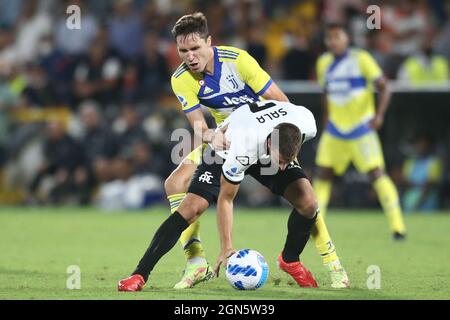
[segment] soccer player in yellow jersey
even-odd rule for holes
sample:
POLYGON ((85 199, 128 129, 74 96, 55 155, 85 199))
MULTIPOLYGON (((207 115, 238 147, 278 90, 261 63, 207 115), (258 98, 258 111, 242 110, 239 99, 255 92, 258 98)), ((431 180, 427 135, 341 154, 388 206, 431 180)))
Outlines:
POLYGON ((318 81, 324 89, 325 123, 325 128, 320 140, 316 157, 316 164, 318 168, 318 173, 314 183, 314 187, 323 216, 330 197, 333 175, 343 175, 350 163, 354 164, 357 170, 368 174, 384 211, 387 217, 394 239, 399 240, 405 238, 406 232, 396 187, 386 174, 382 150, 376 130, 381 128, 390 99, 390 94, 386 80, 379 66, 369 53, 363 50, 349 47, 349 37, 344 27, 338 24, 331 24, 326 28, 325 43, 329 51, 320 56, 316 64, 318 81), (377 107, 375 107, 374 87, 378 90, 379 96, 377 107))
MULTIPOLYGON (((198 133, 204 143, 187 156, 165 181, 165 188, 171 208, 171 212, 175 213, 184 198, 201 158, 203 147, 210 143, 216 151, 226 149, 230 146, 224 136, 224 132, 208 128, 200 106, 206 106, 214 117, 217 125, 225 119, 237 108, 244 104, 266 99, 281 101, 289 101, 286 96, 259 65, 256 60, 245 51, 237 48, 224 46, 212 46, 205 16, 201 12, 180 17, 172 31, 182 63, 175 71, 171 78, 172 89, 178 99, 189 122, 193 128, 201 128, 198 133)), ((176 289, 189 288, 200 282, 208 279, 212 274, 205 257, 200 237, 198 220, 184 231, 179 239, 185 252, 187 263, 182 279, 175 285, 176 289)), ((335 249, 320 213, 311 232, 323 261, 329 268, 333 287, 341 288, 349 286, 348 278, 340 263, 335 249)), ((126 288, 142 288, 147 279, 139 277, 149 275, 146 253, 131 278, 120 281, 119 290, 130 291, 126 288)))

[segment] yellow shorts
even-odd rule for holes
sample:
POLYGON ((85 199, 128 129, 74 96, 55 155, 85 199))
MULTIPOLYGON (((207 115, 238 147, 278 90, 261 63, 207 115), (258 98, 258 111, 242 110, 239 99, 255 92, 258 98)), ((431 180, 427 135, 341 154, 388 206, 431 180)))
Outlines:
POLYGON ((325 131, 321 136, 316 157, 316 165, 323 167, 334 169, 334 174, 341 175, 345 172, 351 161, 358 171, 365 173, 376 168, 385 168, 384 159, 380 141, 376 132, 371 132, 355 139, 346 140, 335 137, 325 131))
MULTIPOLYGON (((188 159, 197 164, 197 165, 201 163, 202 156, 203 152, 207 145, 207 143, 203 143, 203 144, 199 146, 193 150, 187 155, 185 159, 188 159)), ((183 161, 184 163, 184 160, 183 161)))

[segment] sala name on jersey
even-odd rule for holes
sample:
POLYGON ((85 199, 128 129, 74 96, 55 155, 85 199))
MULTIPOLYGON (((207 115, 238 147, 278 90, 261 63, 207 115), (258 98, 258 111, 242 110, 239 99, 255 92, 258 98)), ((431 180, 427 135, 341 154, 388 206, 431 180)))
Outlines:
POLYGON ((256 117, 259 123, 265 123, 266 120, 265 117, 269 119, 267 120, 272 120, 281 116, 286 116, 287 114, 287 112, 282 108, 278 109, 278 110, 266 113, 258 117, 256 117))

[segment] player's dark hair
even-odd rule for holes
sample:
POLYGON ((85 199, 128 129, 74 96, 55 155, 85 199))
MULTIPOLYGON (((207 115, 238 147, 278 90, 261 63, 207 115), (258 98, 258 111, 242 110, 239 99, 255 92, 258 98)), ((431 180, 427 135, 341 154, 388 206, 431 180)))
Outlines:
POLYGON ((302 135, 299 128, 293 124, 287 123, 281 123, 274 128, 274 130, 278 130, 279 140, 279 153, 287 160, 291 161, 295 159, 299 152, 302 142, 302 135))
POLYGON ((325 33, 327 33, 335 29, 338 29, 343 31, 347 33, 347 29, 345 25, 343 23, 337 22, 330 22, 325 25, 325 33))
POLYGON ((206 18, 202 12, 196 12, 192 14, 185 15, 178 20, 175 24, 172 30, 172 34, 176 40, 176 38, 181 35, 186 37, 190 34, 198 33, 200 37, 206 40, 209 35, 209 32, 206 18))

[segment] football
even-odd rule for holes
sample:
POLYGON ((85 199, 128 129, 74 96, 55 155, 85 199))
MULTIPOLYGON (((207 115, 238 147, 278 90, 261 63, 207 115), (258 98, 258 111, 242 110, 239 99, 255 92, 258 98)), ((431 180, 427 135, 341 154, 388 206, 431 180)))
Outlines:
POLYGON ((263 286, 267 279, 269 274, 269 267, 264 257, 257 251, 249 249, 244 249, 236 252, 228 259, 226 270, 226 276, 228 281, 233 288, 240 290, 254 290, 263 286))

